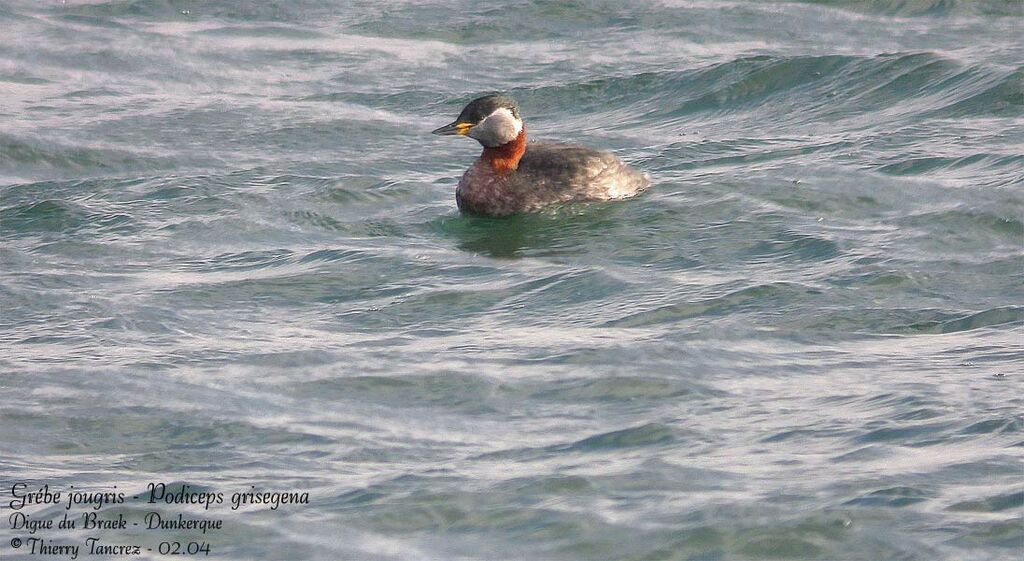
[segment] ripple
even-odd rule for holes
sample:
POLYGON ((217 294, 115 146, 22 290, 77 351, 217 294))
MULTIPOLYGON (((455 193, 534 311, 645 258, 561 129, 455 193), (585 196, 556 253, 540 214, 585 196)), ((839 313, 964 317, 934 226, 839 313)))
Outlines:
POLYGON ((872 507, 880 506, 884 507, 897 508, 903 507, 926 501, 932 498, 931 494, 926 491, 910 487, 893 487, 875 491, 863 496, 846 502, 845 505, 872 507))
POLYGON ((961 1, 935 0, 799 0, 806 3, 866 12, 874 14, 893 16, 935 16, 944 15, 979 14, 1001 16, 1022 16, 1021 7, 997 0, 961 1))
POLYGON ((949 506, 948 510, 959 512, 1000 512, 1013 509, 1019 509, 1024 506, 1024 491, 996 495, 976 500, 962 501, 949 506))
POLYGON ((34 204, 18 207, 10 207, 0 210, 0 220, 3 224, 5 230, 13 232, 30 232, 34 231, 63 232, 81 228, 88 224, 91 213, 83 206, 60 200, 45 200, 34 204))
POLYGON ((716 316, 736 313, 753 308, 754 302, 759 306, 768 300, 783 300, 818 291, 797 285, 781 283, 754 286, 735 291, 718 297, 696 302, 675 304, 641 312, 607 322, 606 327, 642 327, 685 320, 705 316, 716 316))
POLYGON ((69 173, 102 173, 114 170, 141 170, 167 167, 173 162, 169 158, 151 155, 120 148, 103 148, 80 145, 70 145, 50 140, 21 138, 7 134, 0 134, 0 147, 7 165, 14 164, 26 169, 60 170, 62 175, 69 173))
POLYGON ((546 384, 533 392, 532 397, 538 399, 549 399, 576 403, 580 401, 593 400, 599 401, 675 399, 694 394, 699 394, 709 390, 669 379, 625 376, 615 376, 593 380, 581 380, 565 381, 554 384, 546 384))
POLYGON ((912 333, 939 334, 960 332, 1007 324, 1014 324, 1024 322, 1024 308, 1009 307, 987 310, 960 317, 949 318, 949 314, 938 314, 944 319, 938 319, 926 321, 920 321, 907 325, 893 327, 891 332, 900 333, 912 333))
POLYGON ((1008 418, 990 419, 972 424, 961 431, 962 434, 994 434, 1015 433, 1024 431, 1024 417, 1017 416, 1008 418))
POLYGON ((650 423, 641 426, 599 434, 578 441, 569 446, 569 450, 585 452, 624 448, 667 444, 675 440, 674 431, 669 427, 659 423, 650 423))
POLYGON ((467 412, 470 408, 484 413, 492 409, 487 405, 494 391, 494 383, 486 378, 462 375, 447 374, 443 375, 376 376, 370 375, 319 380, 297 385, 294 389, 296 395, 308 398, 335 401, 346 401, 386 403, 406 407, 430 406, 455 407, 467 412))

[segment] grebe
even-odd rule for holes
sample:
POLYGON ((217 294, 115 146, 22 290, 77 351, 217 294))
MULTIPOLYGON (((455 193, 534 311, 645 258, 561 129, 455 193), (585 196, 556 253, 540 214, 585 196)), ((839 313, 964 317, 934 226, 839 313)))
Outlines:
POLYGON ((483 152, 460 179, 456 192, 457 205, 461 211, 492 216, 504 216, 517 213, 535 211, 551 205, 576 201, 600 201, 632 197, 650 184, 643 174, 630 168, 609 152, 596 150, 581 146, 546 142, 527 142, 526 131, 515 100, 503 95, 488 95, 474 100, 467 105, 454 122, 432 132, 438 135, 463 135, 476 139, 483 147, 483 152))

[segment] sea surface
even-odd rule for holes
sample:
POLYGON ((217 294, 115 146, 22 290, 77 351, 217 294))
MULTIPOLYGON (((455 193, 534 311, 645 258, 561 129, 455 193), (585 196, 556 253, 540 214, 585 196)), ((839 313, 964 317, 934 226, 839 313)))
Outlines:
MULTIPOLYGON (((48 543, 141 544, 140 559, 497 560, 1012 560, 1024 552, 1024 6, 1019 0, 649 1, 372 1, 0 0, 0 558, 67 559, 10 545, 33 536, 10 522, 12 487, 128 493, 124 504, 103 505, 99 515, 141 522, 147 512, 223 521, 220 530, 37 530, 48 543), (453 200, 457 179, 480 151, 471 139, 431 136, 475 96, 503 91, 519 100, 530 136, 610 149, 654 181, 648 193, 627 202, 581 204, 504 220, 460 215, 453 200), (212 507, 145 502, 150 482, 174 491, 224 493, 225 504, 212 507), (232 492, 308 492, 309 504, 229 508, 232 492), (160 555, 162 541, 207 542, 209 555, 160 555)), ((37 519, 59 519, 67 508, 47 505, 22 510, 37 519)))

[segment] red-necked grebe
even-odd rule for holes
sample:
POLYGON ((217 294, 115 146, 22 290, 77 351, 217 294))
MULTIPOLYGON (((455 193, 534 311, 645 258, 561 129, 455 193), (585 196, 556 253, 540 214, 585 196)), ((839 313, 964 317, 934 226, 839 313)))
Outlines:
POLYGON ((482 153, 461 178, 456 193, 456 200, 460 210, 481 215, 498 216, 535 211, 551 205, 579 201, 596 201, 622 199, 635 195, 647 187, 649 182, 643 174, 630 168, 609 152, 568 144, 541 142, 527 143, 526 132, 516 101, 504 95, 490 95, 473 100, 467 105, 454 122, 434 131, 437 135, 463 135, 476 139, 484 148, 482 153))

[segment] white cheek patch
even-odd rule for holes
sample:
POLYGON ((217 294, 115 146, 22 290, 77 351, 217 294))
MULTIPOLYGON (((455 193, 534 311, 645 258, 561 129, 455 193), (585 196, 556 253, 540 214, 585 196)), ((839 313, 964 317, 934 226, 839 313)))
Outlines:
POLYGON ((512 135, 510 140, 514 140, 522 130, 522 122, 513 115, 512 111, 506 108, 499 108, 484 120, 491 119, 498 121, 503 128, 511 127, 511 132, 507 133, 512 135))
POLYGON ((486 146, 495 147, 512 141, 519 135, 523 127, 522 122, 514 116, 510 109, 504 108, 499 108, 483 119, 469 131, 469 136, 473 137, 486 146))

